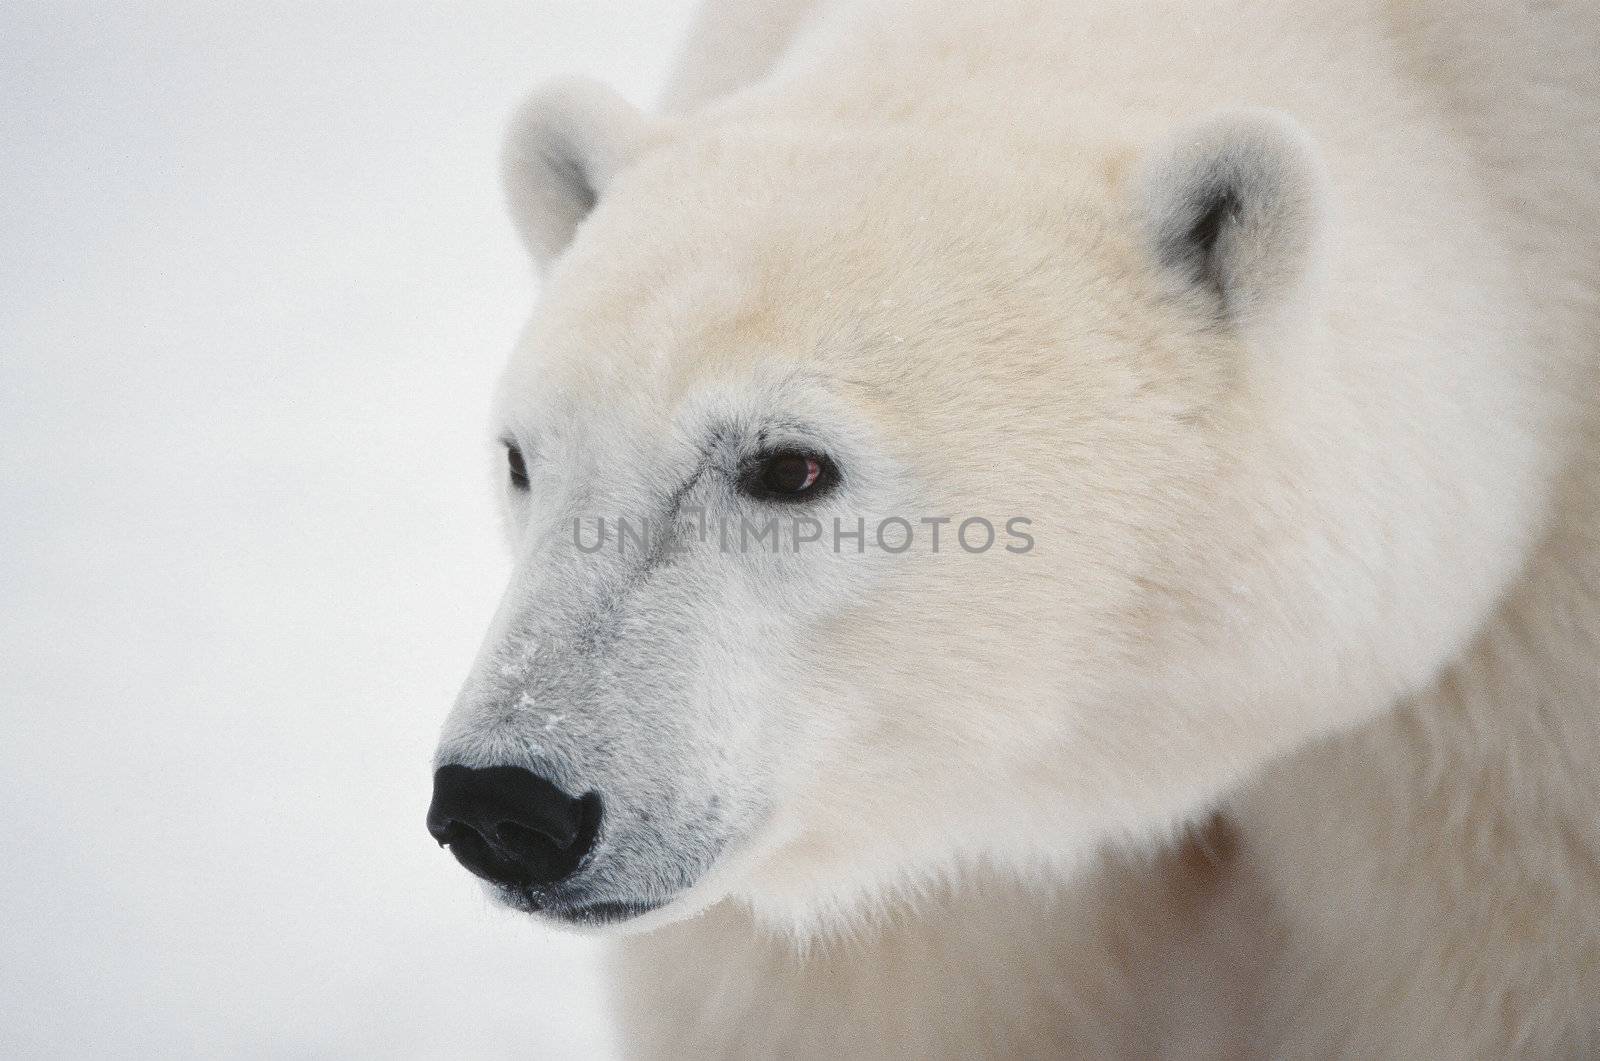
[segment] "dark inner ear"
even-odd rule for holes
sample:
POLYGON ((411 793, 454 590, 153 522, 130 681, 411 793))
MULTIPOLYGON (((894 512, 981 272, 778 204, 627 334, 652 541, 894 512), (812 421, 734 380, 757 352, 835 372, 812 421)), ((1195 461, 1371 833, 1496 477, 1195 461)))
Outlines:
POLYGON ((597 204, 597 195, 592 182, 576 150, 563 138, 558 138, 541 152, 551 175, 566 185, 579 209, 578 218, 585 217, 597 204))
POLYGON ((1202 200, 1197 210, 1198 215, 1190 229, 1189 240, 1198 258, 1198 279, 1212 289, 1220 299, 1227 293, 1220 257, 1217 253, 1218 245, 1226 226, 1236 222, 1242 208, 1240 198, 1231 184, 1221 184, 1215 188, 1209 200, 1202 200))
POLYGON ((1322 217, 1322 170, 1311 145, 1291 119, 1273 112, 1245 111, 1218 115, 1173 135, 1167 144, 1149 155, 1138 190, 1147 250, 1161 270, 1163 286, 1218 324, 1244 325, 1279 306, 1307 275, 1322 217))
POLYGON ((1163 235, 1160 247, 1161 257, 1167 265, 1189 276, 1193 282, 1211 292, 1225 308, 1229 279, 1219 245, 1230 226, 1236 224, 1242 211, 1242 197, 1235 183, 1222 173, 1216 173, 1210 180, 1202 181, 1187 200, 1185 207, 1163 235))

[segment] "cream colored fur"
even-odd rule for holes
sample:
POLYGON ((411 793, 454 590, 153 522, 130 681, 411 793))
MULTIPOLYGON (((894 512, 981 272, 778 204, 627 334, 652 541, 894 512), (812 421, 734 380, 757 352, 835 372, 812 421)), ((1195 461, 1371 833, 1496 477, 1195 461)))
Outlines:
POLYGON ((553 261, 541 315, 505 381, 508 421, 534 420, 526 395, 556 393, 623 437, 666 437, 718 388, 778 388, 797 372, 818 415, 847 434, 879 509, 1027 514, 1042 527, 1037 556, 982 564, 913 557, 857 577, 830 566, 815 575, 850 602, 804 626, 779 625, 746 701, 760 719, 726 748, 727 777, 760 822, 694 887, 617 944, 617 996, 632 1054, 664 1057, 1571 1056, 1600 1050, 1600 70, 1600 8, 1577 2, 860 2, 708 6, 668 100, 674 116, 604 139, 605 192, 568 249, 532 239, 553 261), (1246 113, 1284 124, 1296 249, 1257 269, 1262 305, 1216 329, 1153 266, 1142 232, 1187 150, 1246 113), (1229 838, 1206 857, 1183 853, 1186 830, 1220 808, 1229 838))

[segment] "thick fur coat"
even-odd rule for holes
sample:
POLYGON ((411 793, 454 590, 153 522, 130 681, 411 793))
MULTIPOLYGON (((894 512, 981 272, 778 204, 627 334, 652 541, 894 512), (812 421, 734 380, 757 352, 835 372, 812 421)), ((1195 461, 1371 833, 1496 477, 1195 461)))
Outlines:
POLYGON ((502 386, 502 430, 528 456, 531 491, 507 490, 519 572, 441 744, 440 763, 528 765, 609 808, 582 886, 637 913, 615 950, 617 996, 631 1054, 662 1057, 1569 1056, 1600 1050, 1600 56, 1600 9, 1586 2, 864 0, 811 2, 708 3, 655 118, 581 81, 546 89, 518 117, 505 163, 514 214, 546 278, 540 310, 502 386), (823 552, 756 560, 686 554, 654 564, 562 558, 550 543, 574 514, 745 505, 718 477, 787 431, 841 469, 826 515, 1027 517, 1038 547, 1024 556, 823 552))

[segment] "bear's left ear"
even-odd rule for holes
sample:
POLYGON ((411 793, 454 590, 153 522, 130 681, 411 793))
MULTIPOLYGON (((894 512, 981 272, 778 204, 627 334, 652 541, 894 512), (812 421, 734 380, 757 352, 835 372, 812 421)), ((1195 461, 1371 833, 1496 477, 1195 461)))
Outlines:
POLYGON ((635 159, 643 140, 646 121, 638 110, 609 88, 587 79, 568 79, 547 85, 526 101, 513 119, 502 154, 502 177, 511 216, 541 272, 545 272, 568 244, 581 221, 589 214, 615 174, 635 159))
POLYGON ((1274 312, 1292 298, 1312 269, 1324 226, 1325 182, 1322 166, 1308 137, 1287 115, 1267 110, 1235 110, 1214 115, 1181 131, 1145 158, 1135 190, 1136 204, 1153 256, 1176 290, 1205 299, 1222 321, 1242 326, 1274 312))

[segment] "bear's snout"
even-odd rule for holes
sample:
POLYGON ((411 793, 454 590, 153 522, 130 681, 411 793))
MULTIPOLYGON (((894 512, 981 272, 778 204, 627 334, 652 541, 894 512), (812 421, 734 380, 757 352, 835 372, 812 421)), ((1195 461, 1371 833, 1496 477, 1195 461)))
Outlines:
POLYGON ((436 770, 427 826, 430 834, 473 874, 490 882, 522 893, 534 903, 538 892, 575 874, 594 845, 601 818, 601 798, 594 792, 572 797, 548 780, 520 766, 469 767, 450 763, 436 770))

